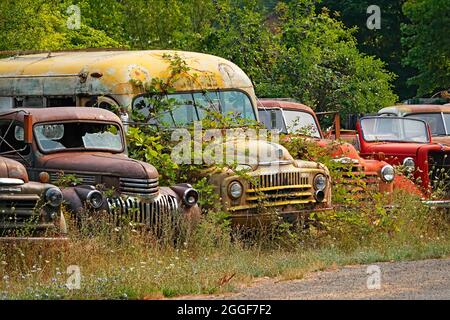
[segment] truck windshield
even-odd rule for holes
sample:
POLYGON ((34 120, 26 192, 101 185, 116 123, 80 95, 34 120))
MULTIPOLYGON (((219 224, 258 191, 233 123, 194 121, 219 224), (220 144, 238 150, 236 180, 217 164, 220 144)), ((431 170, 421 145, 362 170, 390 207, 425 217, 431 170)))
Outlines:
POLYGON ((383 141, 392 142, 406 142, 425 143, 429 143, 430 141, 427 130, 426 123, 420 120, 404 118, 380 117, 375 117, 373 118, 363 118, 360 120, 360 124, 364 140, 371 142, 383 141))
POLYGON ((306 112, 299 111, 283 110, 285 120, 285 124, 289 133, 300 134, 308 136, 317 138, 321 138, 317 123, 312 115, 306 112))
POLYGON ((154 114, 151 121, 167 127, 182 127, 190 125, 195 121, 203 120, 209 115, 208 111, 219 112, 224 116, 230 117, 236 119, 244 119, 256 122, 256 118, 251 101, 247 95, 240 91, 210 91, 208 92, 181 93, 169 94, 160 99, 160 105, 164 107, 157 111, 157 107, 153 105, 155 101, 155 96, 147 95, 142 95, 135 98, 133 102, 133 110, 139 112, 146 117, 149 117, 150 113, 154 114))
POLYGON ((417 113, 413 114, 409 114, 405 117, 411 118, 420 119, 428 123, 430 127, 431 132, 433 136, 437 136, 450 135, 450 113, 417 113))
POLYGON ((107 150, 115 152, 119 152, 123 151, 123 145, 122 132, 119 126, 115 124, 106 123, 76 122, 67 122, 65 123, 51 123, 39 124, 34 126, 34 133, 39 146, 44 152, 52 152, 72 150, 107 150))

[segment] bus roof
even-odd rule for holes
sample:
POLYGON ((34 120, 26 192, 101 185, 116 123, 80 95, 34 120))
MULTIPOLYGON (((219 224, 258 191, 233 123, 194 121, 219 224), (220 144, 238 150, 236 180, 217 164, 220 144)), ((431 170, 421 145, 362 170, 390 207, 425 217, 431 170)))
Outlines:
POLYGON ((175 91, 229 89, 238 88, 246 91, 253 90, 252 82, 240 68, 231 62, 222 58, 206 54, 180 51, 158 50, 148 50, 146 51, 82 51, 45 53, 11 57, 0 60, 0 96, 41 95, 67 95, 88 94, 92 95, 113 94, 117 95, 126 94, 142 93, 143 89, 133 84, 133 81, 149 82, 153 77, 167 80, 170 76, 169 62, 167 55, 180 57, 186 62, 189 69, 189 76, 181 78, 174 83, 175 91))
POLYGON ((378 111, 379 114, 394 114, 399 116, 403 116, 408 114, 423 113, 433 113, 446 112, 450 112, 450 106, 446 105, 429 105, 424 104, 422 105, 398 105, 384 108, 378 111))

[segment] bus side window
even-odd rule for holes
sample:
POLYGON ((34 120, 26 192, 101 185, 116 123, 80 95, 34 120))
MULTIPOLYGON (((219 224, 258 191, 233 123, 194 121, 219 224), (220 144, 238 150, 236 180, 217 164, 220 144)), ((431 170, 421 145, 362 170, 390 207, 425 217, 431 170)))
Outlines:
POLYGON ((46 107, 65 107, 76 106, 76 98, 73 96, 69 96, 67 97, 63 96, 61 97, 47 97, 46 101, 47 99, 46 107))
POLYGON ((41 108, 45 107, 44 101, 44 97, 27 96, 29 97, 16 97, 14 100, 14 108, 28 107, 31 108, 41 108))
POLYGON ((270 113, 270 117, 271 129, 276 129, 277 127, 277 114, 275 110, 271 110, 270 113))

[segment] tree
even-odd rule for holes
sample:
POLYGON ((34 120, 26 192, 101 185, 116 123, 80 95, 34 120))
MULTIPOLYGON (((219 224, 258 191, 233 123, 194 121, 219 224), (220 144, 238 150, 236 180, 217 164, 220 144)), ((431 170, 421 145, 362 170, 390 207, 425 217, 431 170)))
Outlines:
POLYGON ((355 34, 358 49, 365 53, 379 58, 386 63, 387 69, 398 76, 393 83, 395 92, 402 100, 414 96, 418 87, 407 85, 407 79, 412 76, 416 71, 413 67, 402 65, 402 59, 405 53, 401 45, 401 24, 407 22, 407 19, 402 12, 402 5, 407 0, 377 0, 376 2, 369 0, 322 0, 321 5, 335 12, 336 17, 343 21, 347 27, 358 27, 355 34), (374 4, 378 5, 381 10, 381 29, 369 29, 366 25, 368 17, 367 8, 374 4))
POLYGON ((67 22, 68 17, 66 13, 67 5, 55 0, 46 1, 42 0, 5 0, 0 3, 0 40, 0 50, 49 50, 92 47, 116 47, 121 45, 109 37, 103 32, 90 27, 82 23, 79 29, 68 29, 67 22))
POLYGON ((450 4, 448 0, 409 0, 403 5, 403 10, 406 16, 410 19, 410 23, 403 25, 403 36, 402 43, 409 50, 404 60, 405 64, 412 66, 418 69, 418 74, 410 79, 410 84, 415 84, 419 86, 418 93, 420 95, 433 93, 436 90, 448 89, 450 85, 450 4))
POLYGON ((258 91, 262 94, 268 96, 280 96, 294 98, 311 106, 318 111, 331 110, 339 110, 345 113, 350 112, 373 112, 384 106, 395 103, 397 98, 391 91, 391 82, 394 78, 393 74, 386 71, 384 63, 378 59, 360 53, 356 46, 356 40, 353 35, 355 29, 348 29, 340 22, 332 18, 327 11, 317 14, 312 0, 296 0, 288 4, 280 3, 277 7, 277 16, 281 50, 267 82, 259 85, 258 91))

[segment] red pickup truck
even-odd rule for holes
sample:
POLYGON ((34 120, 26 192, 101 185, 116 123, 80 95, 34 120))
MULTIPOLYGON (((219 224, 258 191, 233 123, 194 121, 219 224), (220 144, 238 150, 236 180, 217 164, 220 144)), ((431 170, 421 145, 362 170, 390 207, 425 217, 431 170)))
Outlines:
POLYGON ((430 128, 426 122, 420 119, 389 116, 380 116, 376 117, 365 117, 360 119, 357 124, 357 134, 359 149, 361 156, 385 161, 395 166, 400 166, 416 180, 427 197, 425 204, 435 207, 443 207, 450 208, 450 199, 449 195, 450 187, 450 147, 432 142, 432 134, 430 128))

